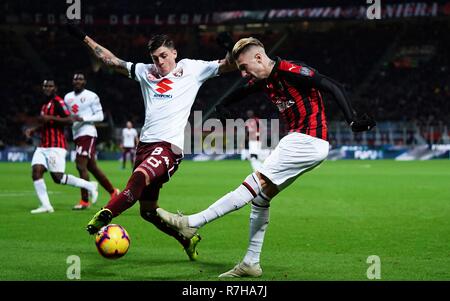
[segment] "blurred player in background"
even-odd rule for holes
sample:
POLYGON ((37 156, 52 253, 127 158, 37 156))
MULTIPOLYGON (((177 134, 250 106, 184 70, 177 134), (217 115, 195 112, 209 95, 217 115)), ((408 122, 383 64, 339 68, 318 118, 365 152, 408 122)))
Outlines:
POLYGON ((232 93, 223 101, 222 106, 226 106, 238 101, 253 93, 264 91, 275 105, 289 126, 289 134, 282 138, 274 150, 257 171, 249 175, 237 189, 227 194, 203 211, 189 216, 169 213, 161 208, 157 210, 159 216, 181 234, 188 238, 196 235, 198 228, 228 213, 239 209, 251 202, 249 246, 244 259, 232 269, 220 275, 219 277, 258 277, 262 275, 260 264, 260 255, 269 218, 269 208, 271 199, 292 183, 300 176, 318 166, 327 156, 329 149, 327 138, 327 125, 321 91, 331 93, 343 112, 346 120, 354 132, 366 131, 375 126, 375 121, 366 115, 360 118, 355 115, 343 88, 340 84, 302 63, 296 63, 278 58, 271 59, 267 56, 263 44, 255 38, 243 38, 235 44, 232 53, 243 78, 250 79, 248 84, 232 93))
POLYGON ((34 184, 35 190, 42 206, 30 211, 32 214, 43 213, 53 213, 54 209, 50 202, 45 182, 43 178, 44 173, 48 170, 54 182, 57 184, 69 185, 82 188, 87 190, 95 202, 98 195, 97 186, 87 181, 65 173, 65 163, 67 151, 67 143, 64 134, 64 127, 80 120, 79 116, 71 116, 62 98, 57 95, 57 87, 54 79, 48 79, 43 81, 43 92, 46 97, 46 102, 41 109, 40 116, 35 119, 41 125, 26 129, 25 133, 28 138, 35 132, 40 131, 40 144, 36 149, 33 155, 32 162, 32 177, 34 184))
MULTIPOLYGON (((97 165, 95 156, 96 154, 96 147, 97 131, 94 123, 103 121, 104 116, 101 104, 97 94, 85 88, 86 84, 86 78, 83 72, 75 72, 72 82, 74 91, 70 92, 65 95, 64 100, 72 115, 77 115, 80 119, 72 124, 72 129, 73 137, 76 147, 76 165, 81 178, 89 181, 89 172, 91 172, 105 190, 113 197, 119 193, 119 189, 113 187, 111 183, 97 165)), ((81 189, 81 201, 72 208, 75 210, 82 210, 89 207, 89 198, 87 190, 81 189)))
MULTIPOLYGON (((159 192, 163 184, 169 181, 178 168, 183 158, 184 130, 193 104, 198 91, 205 81, 223 72, 235 70, 235 66, 229 59, 229 54, 224 60, 208 61, 185 59, 176 62, 177 52, 173 41, 166 35, 156 35, 151 38, 148 44, 148 50, 154 64, 126 62, 118 58, 107 49, 97 43, 77 27, 68 25, 69 32, 87 45, 93 52, 98 59, 117 72, 139 82, 145 105, 145 121, 141 130, 140 141, 138 145, 134 170, 124 190, 95 215, 87 225, 87 229, 90 234, 96 234, 101 227, 110 223, 113 217, 117 216, 132 206, 139 200, 140 206, 140 213, 143 219, 155 225, 158 229, 180 241, 191 261, 195 260, 197 256, 196 246, 201 239, 197 234, 187 238, 183 237, 176 231, 161 221, 156 212, 158 205, 159 192)), ((232 42, 227 45, 232 46, 232 42)))
POLYGON ((262 150, 260 138, 260 125, 259 118, 256 117, 253 110, 247 110, 247 119, 245 123, 248 131, 248 158, 251 164, 253 171, 257 171, 262 165, 261 158, 261 150, 262 150))
POLYGON ((129 154, 130 158, 131 167, 133 168, 134 162, 136 145, 138 144, 139 140, 137 131, 133 126, 132 122, 128 121, 126 124, 126 127, 122 129, 122 141, 121 145, 122 153, 122 169, 125 169, 126 165, 127 154, 129 154))

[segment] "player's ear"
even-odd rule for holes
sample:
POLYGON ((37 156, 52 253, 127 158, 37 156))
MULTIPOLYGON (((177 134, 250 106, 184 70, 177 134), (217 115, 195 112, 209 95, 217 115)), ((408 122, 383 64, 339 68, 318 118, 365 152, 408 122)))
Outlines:
POLYGON ((261 53, 258 52, 254 54, 256 55, 254 56, 257 62, 260 63, 262 61, 262 57, 261 53))
POLYGON ((175 60, 177 57, 177 50, 175 49, 173 49, 172 52, 174 56, 175 60))

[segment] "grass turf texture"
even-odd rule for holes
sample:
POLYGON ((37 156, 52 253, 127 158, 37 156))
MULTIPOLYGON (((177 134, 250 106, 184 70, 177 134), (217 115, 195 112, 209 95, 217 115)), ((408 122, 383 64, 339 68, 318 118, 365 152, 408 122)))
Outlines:
MULTIPOLYGON (((381 280, 450 280, 450 160, 415 162, 373 161, 327 161, 318 168, 303 176, 274 199, 271 208, 271 218, 261 258, 264 272, 261 280, 367 280, 366 274, 369 264, 365 260, 371 255, 378 255, 381 260, 381 280)), ((116 260, 103 259, 97 252, 93 236, 89 236, 85 230, 86 224, 97 210, 108 201, 108 194, 101 188, 98 204, 85 211, 75 212, 70 209, 79 199, 79 190, 72 187, 55 185, 47 172, 45 178, 51 201, 56 211, 52 214, 32 215, 28 212, 39 204, 31 180, 29 163, 1 163, 0 168, 0 280, 66 280, 66 270, 71 265, 66 262, 68 255, 78 255, 81 260, 81 280, 217 280, 217 275, 233 267, 244 255, 247 247, 249 207, 234 212, 204 227, 200 232, 203 238, 199 245, 199 262, 190 262, 178 242, 162 233, 140 217, 138 204, 112 221, 127 228, 131 240, 130 250, 123 258, 116 260)), ((251 170, 248 162, 235 161, 205 162, 184 161, 172 180, 160 192, 160 205, 171 211, 181 210, 186 213, 198 212, 237 186, 251 170)), ((98 162, 115 186, 123 188, 130 174, 130 170, 120 170, 120 162, 98 162)), ((67 173, 77 174, 73 163, 67 163, 67 173)))

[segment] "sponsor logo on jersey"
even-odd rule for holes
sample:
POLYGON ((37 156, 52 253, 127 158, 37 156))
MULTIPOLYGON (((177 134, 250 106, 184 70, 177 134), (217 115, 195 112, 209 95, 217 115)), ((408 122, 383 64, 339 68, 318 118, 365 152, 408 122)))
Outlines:
POLYGON ((76 114, 77 113, 79 108, 77 104, 74 104, 71 108, 72 112, 76 114))
POLYGON ((156 85, 158 88, 155 90, 158 92, 162 94, 163 94, 173 89, 172 88, 171 86, 169 85, 174 83, 173 82, 166 78, 164 78, 157 84, 156 85))
POLYGON ((173 89, 170 85, 174 83, 170 80, 166 78, 165 78, 160 81, 160 82, 156 84, 157 88, 156 91, 159 93, 155 93, 153 96, 153 97, 160 98, 172 98, 172 95, 170 94, 164 94, 167 92, 173 89))

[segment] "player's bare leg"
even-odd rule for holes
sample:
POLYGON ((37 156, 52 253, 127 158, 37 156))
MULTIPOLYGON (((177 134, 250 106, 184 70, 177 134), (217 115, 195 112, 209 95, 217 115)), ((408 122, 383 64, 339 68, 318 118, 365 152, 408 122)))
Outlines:
POLYGON ((98 181, 103 188, 110 194, 111 198, 119 194, 120 190, 118 188, 114 188, 111 183, 101 169, 97 166, 95 158, 89 158, 87 165, 87 168, 89 172, 91 172, 98 181))
POLYGON ((128 152, 125 148, 122 153, 122 169, 125 169, 126 167, 127 154, 128 152))
POLYGON ((159 208, 157 201, 150 201, 140 200, 140 213, 143 219, 153 224, 157 228, 161 231, 173 237, 182 245, 190 260, 194 261, 197 260, 198 254, 196 247, 201 238, 199 235, 196 235, 191 238, 186 238, 177 231, 169 226, 164 222, 161 219, 156 213, 156 209, 159 208))
POLYGON ((50 213, 55 212, 51 204, 49 199, 45 182, 43 176, 46 170, 45 166, 38 164, 32 166, 32 178, 36 193, 40 201, 41 206, 35 209, 31 210, 31 214, 44 213, 50 213))
POLYGON ((130 152, 130 162, 132 167, 134 166, 135 160, 135 152, 136 151, 132 150, 130 152))
MULTIPOLYGON (((127 154, 129 154, 131 159, 132 159, 132 155, 131 151, 128 148, 124 148, 123 152, 122 153, 122 169, 125 169, 126 168, 127 154)), ((131 166, 133 169, 134 162, 131 162, 131 166)))

